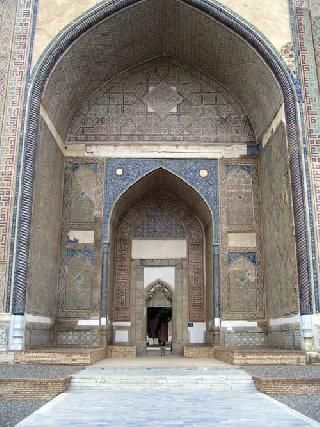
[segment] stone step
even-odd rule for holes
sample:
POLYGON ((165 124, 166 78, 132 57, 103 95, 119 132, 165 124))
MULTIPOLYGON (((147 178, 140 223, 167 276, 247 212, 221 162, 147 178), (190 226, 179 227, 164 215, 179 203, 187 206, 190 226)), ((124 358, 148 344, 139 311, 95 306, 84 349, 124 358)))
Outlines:
POLYGON ((146 383, 144 382, 136 383, 102 382, 89 381, 81 382, 83 381, 76 382, 72 380, 70 390, 80 389, 84 390, 101 389, 116 389, 114 390, 123 389, 160 389, 164 388, 184 390, 188 391, 196 389, 217 390, 223 391, 224 390, 243 390, 256 390, 254 383, 249 381, 245 382, 235 382, 233 381, 221 383, 213 382, 196 382, 192 383, 174 382, 167 382, 169 381, 146 383))
POLYGON ((236 384, 243 384, 252 383, 252 380, 242 379, 228 379, 230 380, 223 379, 219 380, 215 379, 206 379, 208 380, 200 379, 196 379, 185 381, 178 380, 172 379, 157 379, 153 381, 142 379, 129 379, 101 379, 89 378, 85 379, 77 378, 72 379, 72 384, 123 384, 127 385, 132 384, 149 384, 153 385, 162 384, 183 384, 187 385, 196 384, 225 384, 229 383, 236 384))
POLYGON ((70 391, 90 391, 103 389, 108 390, 124 390, 173 389, 183 391, 197 390, 224 391, 250 392, 256 390, 252 377, 239 369, 224 367, 219 368, 171 369, 131 369, 121 368, 117 369, 99 368, 92 367, 84 370, 77 374, 73 375, 71 383, 70 391))
MULTIPOLYGON (((139 392, 148 390, 152 391, 155 387, 148 387, 150 388, 142 387, 95 387, 79 387, 71 386, 69 390, 71 392, 87 393, 97 391, 112 391, 116 392, 125 391, 135 391, 139 392)), ((257 391, 254 386, 242 387, 205 387, 192 387, 192 392, 198 391, 226 393, 228 392, 241 393, 256 393, 257 391)), ((190 388, 174 387, 163 387, 157 386, 157 390, 172 391, 186 392, 186 393, 190 392, 190 388)))

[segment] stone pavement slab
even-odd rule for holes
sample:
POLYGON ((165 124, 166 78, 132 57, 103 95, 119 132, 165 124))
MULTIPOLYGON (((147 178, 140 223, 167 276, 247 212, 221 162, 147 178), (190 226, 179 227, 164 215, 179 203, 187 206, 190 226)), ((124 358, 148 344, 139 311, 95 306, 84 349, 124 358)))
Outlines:
POLYGON ((191 392, 158 393, 156 390, 136 393, 123 391, 119 392, 112 391, 81 393, 64 393, 18 424, 19 427, 33 427, 108 426, 112 427, 181 426, 208 426, 279 427, 294 427, 319 426, 320 424, 290 409, 284 405, 260 393, 251 394, 213 393, 200 391, 196 393, 191 392))
POLYGON ((74 375, 74 384, 68 392, 57 397, 20 423, 18 427, 69 427, 73 426, 116 427, 179 426, 210 427, 216 426, 265 427, 293 427, 320 426, 320 424, 259 392, 253 387, 241 385, 237 391, 226 384, 231 381, 251 381, 250 377, 237 367, 212 360, 189 360, 169 357, 165 360, 158 358, 141 358, 134 361, 120 360, 104 360, 74 375), (93 381, 93 388, 87 386, 93 381), (221 384, 217 388, 217 379, 221 384))

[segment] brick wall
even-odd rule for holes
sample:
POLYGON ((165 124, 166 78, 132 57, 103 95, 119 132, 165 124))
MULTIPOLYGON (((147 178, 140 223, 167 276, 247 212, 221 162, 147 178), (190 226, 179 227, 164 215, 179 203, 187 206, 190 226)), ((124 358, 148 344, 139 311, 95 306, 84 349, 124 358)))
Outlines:
POLYGON ((298 378, 282 379, 276 378, 272 379, 268 378, 253 377, 254 383, 258 390, 266 394, 320 394, 320 378, 298 378))
POLYGON ((292 351, 270 350, 249 350, 231 349, 219 347, 215 347, 215 357, 219 360, 225 361, 225 362, 237 365, 258 365, 281 364, 306 364, 306 355, 304 352, 291 350, 292 351))
POLYGON ((212 347, 191 346, 190 346, 184 346, 184 357, 187 358, 214 358, 214 348, 212 347))
POLYGON ((107 349, 107 357, 112 358, 136 358, 136 346, 109 346, 107 349))
POLYGON ((0 379, 0 399, 38 399, 49 400, 61 393, 65 392, 69 388, 71 377, 66 377, 68 378, 54 379, 0 379))
POLYGON ((89 365, 95 363, 101 359, 105 358, 106 351, 103 347, 98 349, 83 351, 79 351, 79 349, 73 351, 61 349, 60 350, 52 351, 31 350, 24 352, 16 352, 14 361, 17 363, 26 363, 49 364, 83 365, 89 365))

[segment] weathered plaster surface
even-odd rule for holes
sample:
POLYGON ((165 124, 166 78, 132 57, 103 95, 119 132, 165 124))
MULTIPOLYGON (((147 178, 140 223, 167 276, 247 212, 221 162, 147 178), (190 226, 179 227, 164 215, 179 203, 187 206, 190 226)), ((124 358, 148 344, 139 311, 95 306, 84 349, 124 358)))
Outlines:
POLYGON ((266 295, 266 311, 267 317, 275 318, 298 312, 296 249, 294 234, 294 221, 293 217, 289 170, 287 158, 288 158, 285 129, 282 123, 266 145, 261 157, 261 166, 260 170, 261 176, 260 184, 262 204, 263 245, 264 265, 264 279, 266 295))
MULTIPOLYGON (((291 40, 289 17, 288 4, 287 0, 270 0, 267 2, 252 0, 221 0, 220 3, 228 7, 259 29, 272 43, 279 50, 291 40)), ((52 0, 49 2, 46 0, 40 0, 39 10, 33 58, 34 65, 41 54, 51 41, 65 26, 100 2, 96 0, 78 0, 77 2, 66 0, 52 0)))
POLYGON ((29 313, 46 315, 46 316, 54 314, 56 309, 56 299, 59 264, 62 208, 62 191, 64 160, 61 152, 44 122, 42 120, 40 126, 39 146, 36 166, 35 191, 35 195, 33 207, 32 230, 32 236, 30 258, 30 262, 29 285, 27 289, 27 309, 29 313))
POLYGON ((288 0, 270 0, 266 1, 246 0, 220 0, 220 3, 226 6, 241 16, 263 33, 279 51, 286 44, 291 41, 290 20, 289 15, 288 0))

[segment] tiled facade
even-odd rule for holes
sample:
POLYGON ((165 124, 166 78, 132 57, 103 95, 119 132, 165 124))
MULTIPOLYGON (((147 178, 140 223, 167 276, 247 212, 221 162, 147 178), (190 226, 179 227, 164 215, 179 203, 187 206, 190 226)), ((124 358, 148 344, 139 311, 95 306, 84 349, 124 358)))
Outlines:
POLYGON ((226 160, 220 165, 221 177, 221 225, 222 241, 221 262, 222 282, 221 286, 222 298, 222 318, 227 319, 258 319, 264 317, 264 294, 262 264, 261 243, 260 208, 258 174, 256 160, 249 159, 245 161, 239 160, 226 160), (234 243, 230 239, 230 234, 240 235, 240 246, 234 247, 234 243), (250 245, 245 240, 248 234, 254 236, 255 242, 250 245))
MULTIPOLYGON (((22 315, 26 312, 39 318, 25 327, 25 345, 29 347, 49 344, 99 346, 101 337, 99 327, 78 327, 77 321, 96 321, 107 308, 109 268, 116 253, 112 248, 113 208, 124 192, 153 170, 163 168, 194 189, 207 205, 211 217, 207 253, 207 313, 193 316, 190 321, 208 321, 213 332, 215 322, 223 320, 255 322, 255 326, 221 331, 220 343, 229 346, 264 346, 299 348, 304 338, 298 323, 271 328, 260 327, 258 322, 300 314, 309 315, 320 310, 318 280, 320 227, 318 199, 319 89, 319 1, 290 0, 293 51, 297 54, 294 68, 289 44, 282 50, 290 64, 298 94, 294 92, 290 73, 275 50, 245 21, 224 11, 215 1, 208 5, 201 1, 150 0, 141 2, 127 1, 131 8, 122 8, 102 2, 70 27, 48 49, 29 80, 33 38, 38 0, 5 0, 0 3, 0 44, 5 47, 0 56, 0 121, 1 143, 0 174, 0 311, 22 315), (295 113, 297 94, 304 137, 299 139, 299 119, 295 113), (128 150, 104 160, 104 149, 128 150), (235 150, 228 160, 222 159, 225 147, 235 150), (130 151, 134 146, 139 158, 132 158, 130 151), (182 158, 175 160, 178 145, 182 158), (43 119, 39 120, 40 99, 43 119), (285 116, 279 109, 284 101, 285 116), (170 146, 167 154, 162 144, 170 146), (100 158, 93 158, 99 148, 100 158), (274 122, 280 113, 280 124, 274 122)), ((199 296, 203 291, 198 267, 194 264, 189 272, 190 287, 199 296)), ((4 347, 8 340, 8 321, 0 330, 0 346, 4 347)), ((115 287, 115 297, 123 304, 121 292, 115 287)), ((202 257, 188 253, 203 264, 202 257)), ((128 315, 115 320, 130 320, 128 315)))
POLYGON ((307 194, 309 204, 306 210, 306 215, 309 215, 311 226, 310 246, 311 256, 313 260, 313 276, 311 277, 314 287, 313 289, 317 313, 320 309, 319 294, 319 283, 318 279, 319 269, 319 215, 318 196, 319 190, 318 174, 319 162, 318 153, 319 149, 318 145, 320 132, 319 117, 320 112, 318 103, 319 91, 319 85, 317 75, 318 51, 318 45, 319 35, 317 29, 317 17, 319 13, 319 6, 317 1, 308 2, 304 0, 290 0, 289 4, 291 9, 292 29, 294 36, 294 50, 296 53, 296 62, 302 90, 302 100, 301 111, 305 128, 304 153, 304 158, 308 159, 305 167, 308 195, 307 194))
POLYGON ((218 143, 255 143, 255 138, 249 120, 239 104, 226 89, 217 82, 210 80, 197 70, 169 59, 159 58, 135 68, 112 80, 98 89, 81 108, 80 112, 74 117, 68 136, 68 142, 113 141, 159 141, 191 142, 196 141, 218 143))
POLYGON ((26 92, 27 92, 26 84, 30 71, 34 25, 37 12, 37 0, 7 0, 0 3, 0 16, 1 28, 0 41, 1 45, 0 78, 1 97, 0 106, 0 132, 1 147, 0 170, 0 208, 1 212, 0 237, 0 307, 9 311, 10 285, 11 278, 10 261, 14 248, 10 239, 12 234, 12 226, 14 226, 14 212, 16 183, 20 162, 20 140, 23 124, 26 92))
POLYGON ((296 247, 294 235, 294 219, 292 209, 292 198, 290 188, 290 175, 288 165, 285 160, 288 156, 286 137, 284 125, 280 125, 265 147, 261 156, 260 169, 262 178, 260 184, 261 194, 262 220, 264 237, 262 241, 264 258, 264 283, 266 295, 266 313, 270 318, 274 318, 297 313, 299 309, 298 304, 298 290, 297 267, 295 259, 296 247))

